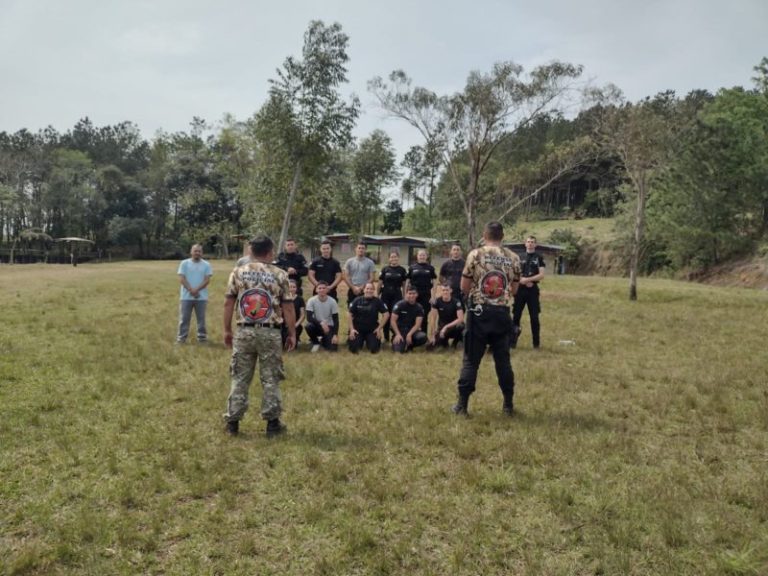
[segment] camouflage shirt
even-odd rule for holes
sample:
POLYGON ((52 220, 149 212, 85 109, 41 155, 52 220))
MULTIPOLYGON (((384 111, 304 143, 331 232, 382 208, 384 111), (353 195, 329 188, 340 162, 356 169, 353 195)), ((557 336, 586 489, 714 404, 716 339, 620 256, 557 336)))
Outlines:
POLYGON ((507 248, 494 246, 483 246, 470 252, 467 258, 463 272, 463 276, 472 280, 473 284, 469 294, 469 303, 473 305, 478 304, 483 305, 510 306, 512 299, 511 289, 513 285, 519 282, 521 273, 520 259, 516 254, 507 248))
POLYGON ((274 265, 253 260, 235 268, 230 275, 225 295, 236 299, 237 324, 256 324, 279 325, 283 323, 281 304, 293 300, 289 290, 288 273, 274 265))

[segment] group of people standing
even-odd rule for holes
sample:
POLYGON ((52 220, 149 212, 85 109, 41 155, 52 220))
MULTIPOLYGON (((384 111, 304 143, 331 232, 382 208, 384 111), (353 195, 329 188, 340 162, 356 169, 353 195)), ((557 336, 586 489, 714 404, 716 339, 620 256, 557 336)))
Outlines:
MULTIPOLYGON (((458 384, 458 397, 453 412, 467 415, 469 398, 474 391, 478 368, 487 348, 492 351, 504 400, 503 412, 513 414, 514 377, 508 351, 517 344, 520 318, 526 305, 530 313, 534 347, 540 346, 538 314, 540 309, 538 283, 543 277, 544 260, 536 251, 535 237, 526 239, 526 257, 523 263, 515 253, 501 245, 504 230, 499 222, 491 222, 484 229, 484 243, 464 259, 460 245, 455 245, 437 274, 424 249, 417 252, 417 260, 406 269, 399 264, 399 254, 392 251, 376 282, 375 263, 365 255, 366 246, 358 243, 355 255, 342 266, 333 256, 330 242, 321 243, 320 255, 308 265, 293 239, 286 240, 285 250, 275 257, 275 244, 266 236, 255 237, 249 244, 250 253, 239 260, 228 280, 224 316, 224 341, 233 349, 230 370, 232 381, 225 418, 229 434, 238 435, 240 421, 248 407, 248 390, 258 361, 262 386, 262 418, 267 421, 266 436, 280 435, 286 428, 280 420, 281 408, 279 381, 283 378, 282 351, 293 351, 305 329, 313 351, 339 349, 339 317, 338 288, 343 281, 347 286, 348 348, 354 354, 365 348, 376 354, 384 342, 391 342, 393 351, 403 353, 419 346, 446 347, 464 342, 463 362, 458 384), (304 303, 301 279, 306 277, 312 286, 312 296, 304 303), (433 317, 431 332, 426 320, 433 317), (232 319, 238 327, 232 332, 232 319), (514 298, 513 316, 509 311, 514 298)), ((182 289, 178 343, 183 343, 188 336, 192 309, 197 313, 199 342, 207 341, 204 315, 212 269, 202 258, 202 246, 194 246, 190 258, 182 262, 178 272, 182 289)))

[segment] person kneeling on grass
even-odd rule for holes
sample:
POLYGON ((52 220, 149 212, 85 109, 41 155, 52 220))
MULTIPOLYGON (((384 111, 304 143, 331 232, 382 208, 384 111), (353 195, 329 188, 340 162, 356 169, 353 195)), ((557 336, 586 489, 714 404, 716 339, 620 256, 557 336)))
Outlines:
POLYGON ((380 351, 383 334, 383 328, 389 319, 389 310, 382 300, 375 296, 375 288, 373 282, 367 282, 364 287, 363 295, 354 299, 349 308, 349 324, 350 328, 348 340, 348 345, 350 352, 357 353, 366 345, 371 353, 376 353, 380 351))
POLYGON ((433 302, 431 314, 436 320, 432 321, 435 327, 433 335, 429 343, 429 347, 440 347, 447 348, 451 340, 455 349, 463 339, 464 323, 464 307, 460 299, 453 296, 451 287, 443 284, 440 289, 440 296, 433 302))
POLYGON ((394 336, 392 343, 392 351, 404 353, 416 347, 424 345, 427 341, 427 334, 421 330, 425 315, 422 307, 417 301, 418 293, 415 287, 407 287, 405 298, 397 303, 392 310, 390 323, 394 336))
POLYGON ((305 329, 312 345, 311 352, 318 352, 321 346, 328 351, 337 351, 338 344, 339 311, 337 302, 328 295, 328 284, 320 281, 316 286, 317 294, 309 299, 306 306, 307 323, 305 329))

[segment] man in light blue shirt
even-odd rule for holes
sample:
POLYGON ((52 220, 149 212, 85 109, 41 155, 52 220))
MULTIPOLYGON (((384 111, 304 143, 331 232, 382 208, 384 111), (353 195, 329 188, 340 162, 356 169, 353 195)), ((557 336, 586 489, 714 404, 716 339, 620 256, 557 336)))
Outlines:
POLYGON ((343 273, 343 278, 348 286, 347 305, 349 306, 358 296, 363 295, 365 284, 375 280, 375 264, 371 259, 366 256, 366 245, 363 243, 358 243, 356 247, 356 255, 348 259, 345 263, 343 273))
POLYGON ((192 311, 195 311, 197 327, 197 336, 198 342, 203 343, 207 342, 206 320, 206 309, 208 298, 208 292, 207 288, 212 274, 212 269, 209 263, 202 258, 203 252, 202 245, 196 244, 191 247, 190 258, 183 260, 180 264, 177 272, 181 286, 180 291, 180 319, 177 340, 178 345, 185 343, 189 333, 192 311))

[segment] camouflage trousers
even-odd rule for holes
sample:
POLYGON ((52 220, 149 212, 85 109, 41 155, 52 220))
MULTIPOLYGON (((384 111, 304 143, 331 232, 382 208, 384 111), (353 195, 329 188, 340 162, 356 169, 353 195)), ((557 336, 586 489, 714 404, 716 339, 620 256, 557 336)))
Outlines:
POLYGON ((279 383, 284 377, 282 358, 281 330, 269 328, 237 328, 233 340, 230 368, 231 388, 227 404, 227 411, 224 415, 225 421, 240 421, 248 408, 249 388, 253 378, 257 362, 259 366, 259 374, 262 387, 261 415, 263 419, 268 420, 280 417, 282 409, 281 395, 279 383))

